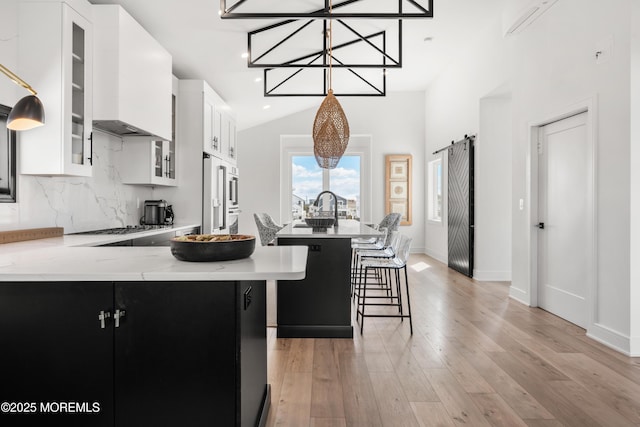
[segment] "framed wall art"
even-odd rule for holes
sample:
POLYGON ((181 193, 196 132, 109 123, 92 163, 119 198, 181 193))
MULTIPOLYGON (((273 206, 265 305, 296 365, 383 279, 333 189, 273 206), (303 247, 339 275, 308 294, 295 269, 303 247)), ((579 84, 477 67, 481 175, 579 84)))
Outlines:
POLYGON ((386 201, 385 214, 394 213, 400 213, 402 216, 400 225, 411 225, 411 175, 412 155, 386 155, 386 186, 385 199, 386 201))

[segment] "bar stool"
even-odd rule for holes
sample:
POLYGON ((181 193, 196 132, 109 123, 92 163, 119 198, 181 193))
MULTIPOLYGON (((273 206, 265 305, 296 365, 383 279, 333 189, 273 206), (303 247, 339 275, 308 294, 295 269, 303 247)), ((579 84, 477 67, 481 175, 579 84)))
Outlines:
POLYGON ((399 239, 397 250, 392 258, 362 258, 359 263, 358 284, 354 292, 357 299, 356 322, 360 317, 360 329, 363 333, 364 317, 393 317, 402 319, 409 318, 411 335, 413 333, 408 278, 406 267, 412 239, 402 234, 399 239), (386 272, 384 276, 390 279, 389 288, 392 293, 381 295, 371 293, 377 290, 370 287, 373 283, 368 283, 369 270, 376 269, 386 272), (365 313, 366 306, 382 306, 397 307, 397 313, 365 313), (405 315, 402 291, 402 279, 401 270, 404 270, 404 276, 407 310, 405 315), (390 300, 386 302, 369 302, 371 301, 390 300))
MULTIPOLYGON (((352 297, 354 294, 354 290, 358 277, 360 261, 363 258, 394 258, 400 240, 401 234, 397 231, 393 231, 391 234, 389 240, 385 235, 384 240, 389 242, 386 246, 376 245, 375 249, 371 249, 371 246, 363 245, 352 245, 353 250, 352 267, 352 297)), ((376 278, 380 281, 381 286, 387 286, 390 280, 385 280, 376 268, 372 272, 376 278)))
POLYGON ((254 217, 262 246, 272 245, 275 238, 277 232, 281 230, 283 226, 276 224, 271 217, 271 216, 265 213, 254 213, 254 217))

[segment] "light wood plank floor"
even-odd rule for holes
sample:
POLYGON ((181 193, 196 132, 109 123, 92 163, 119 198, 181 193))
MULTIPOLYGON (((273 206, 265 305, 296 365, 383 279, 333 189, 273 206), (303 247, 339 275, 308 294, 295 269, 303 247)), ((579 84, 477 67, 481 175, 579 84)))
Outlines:
POLYGON ((268 380, 272 387, 272 404, 268 419, 268 426, 364 426, 545 426, 640 426, 640 359, 626 357, 586 337, 584 330, 542 310, 530 308, 508 298, 508 283, 476 282, 423 255, 412 255, 409 262, 410 288, 415 333, 410 336, 408 320, 366 318, 363 336, 357 330, 354 339, 277 339, 274 327, 268 329, 268 380))

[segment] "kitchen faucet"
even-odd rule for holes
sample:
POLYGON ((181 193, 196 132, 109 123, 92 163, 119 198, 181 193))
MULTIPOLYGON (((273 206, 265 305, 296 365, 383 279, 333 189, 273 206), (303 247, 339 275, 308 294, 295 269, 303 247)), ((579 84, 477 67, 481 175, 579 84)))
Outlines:
POLYGON ((335 193, 332 192, 328 190, 325 190, 318 194, 318 195, 315 201, 314 200, 313 206, 318 206, 319 201, 321 198, 323 194, 327 193, 333 196, 333 197, 335 201, 334 210, 334 214, 335 220, 334 227, 338 227, 338 199, 335 193))

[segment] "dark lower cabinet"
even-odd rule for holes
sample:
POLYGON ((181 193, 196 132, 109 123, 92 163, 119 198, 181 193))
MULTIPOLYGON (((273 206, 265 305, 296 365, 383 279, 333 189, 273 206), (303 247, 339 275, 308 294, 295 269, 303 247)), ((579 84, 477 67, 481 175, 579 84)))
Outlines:
POLYGON ((113 426, 113 329, 106 323, 101 327, 99 312, 107 313, 113 310, 113 285, 109 283, 0 283, 0 410, 0 426, 48 426, 59 425, 85 427, 90 426, 113 426), (70 403, 82 405, 86 403, 91 407, 74 406, 71 410, 64 408, 70 403))
POLYGON ((277 246, 303 245, 308 246, 307 271, 305 279, 298 281, 277 281, 277 337, 320 338, 353 338, 353 329, 351 322, 350 274, 351 250, 351 238, 320 238, 306 237, 284 238, 278 237, 277 246))
POLYGON ((131 426, 155 425, 222 426, 256 426, 269 408, 266 363, 266 298, 264 281, 248 282, 148 282, 112 283, 26 283, 0 284, 0 336, 8 338, 0 355, 2 366, 15 366, 2 380, 0 401, 100 402, 99 413, 59 415, 0 413, 0 425, 12 425, 131 426), (98 317, 100 312, 109 313, 103 329, 98 317))

